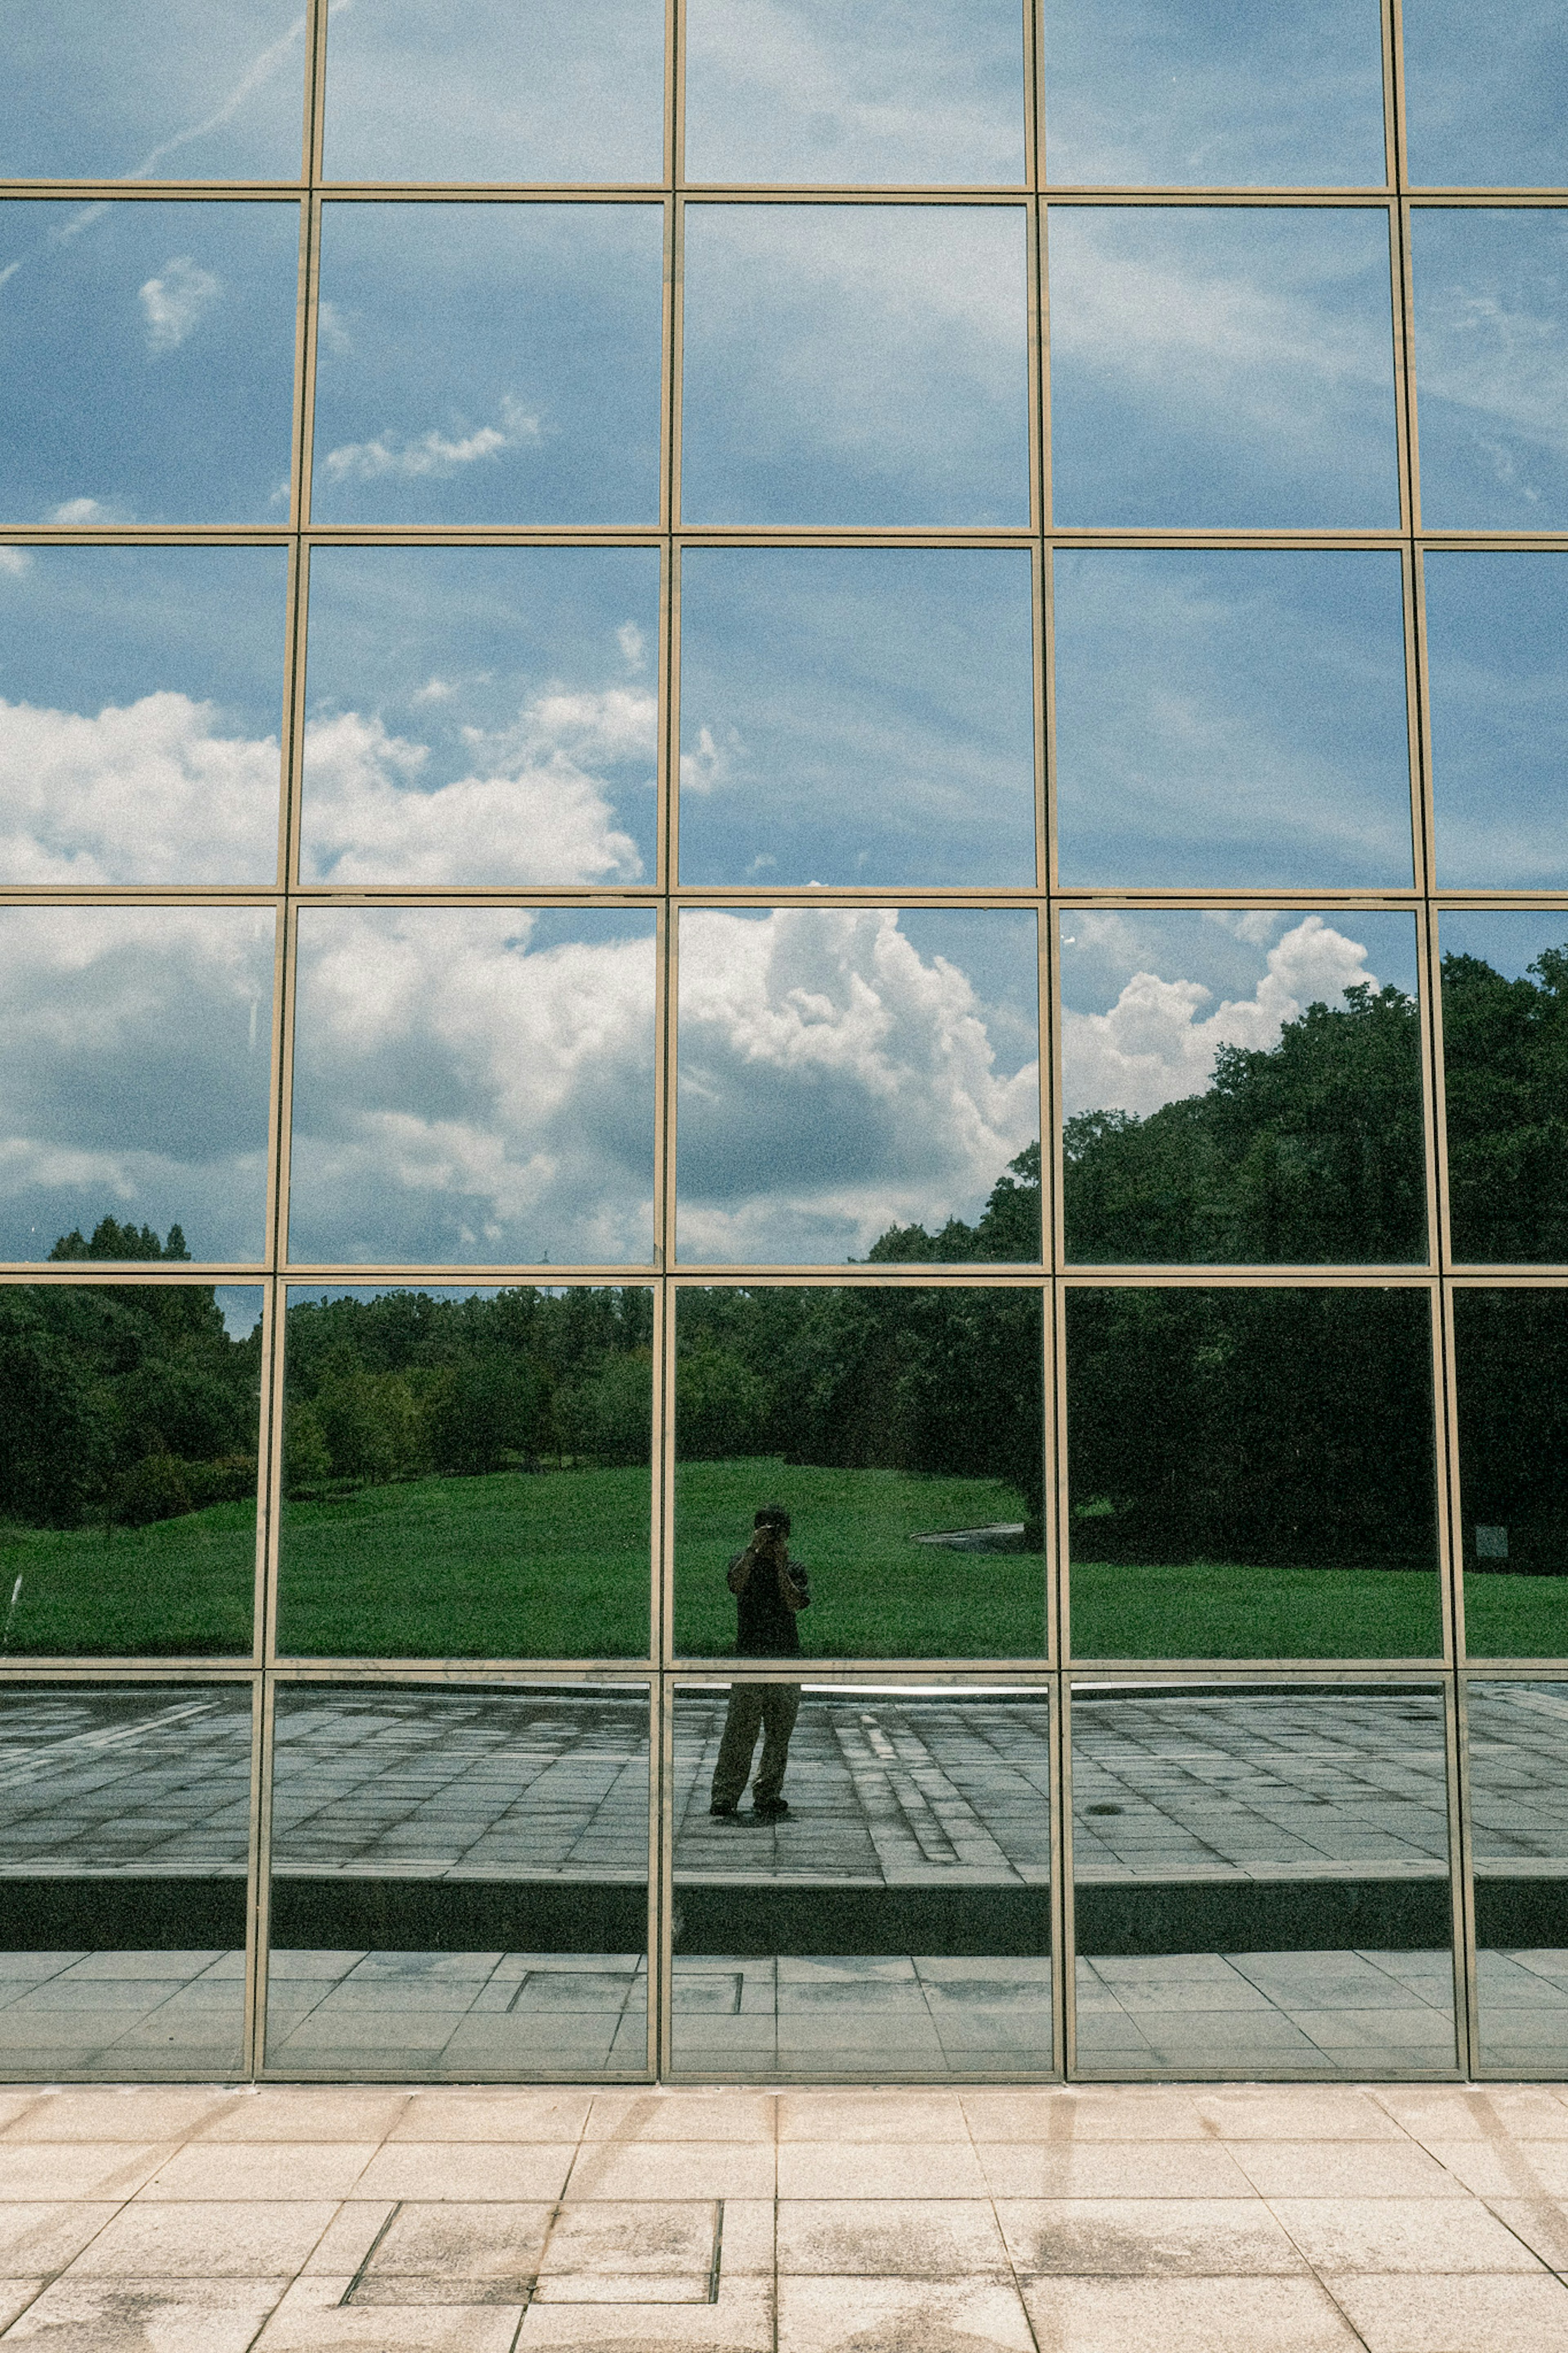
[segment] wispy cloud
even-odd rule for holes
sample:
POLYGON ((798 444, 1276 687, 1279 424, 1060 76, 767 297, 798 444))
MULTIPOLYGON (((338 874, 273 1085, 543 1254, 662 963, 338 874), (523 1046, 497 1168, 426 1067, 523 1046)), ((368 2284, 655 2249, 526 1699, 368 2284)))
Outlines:
POLYGON ((115 503, 103 501, 90 496, 79 496, 58 503, 44 519, 53 524, 68 526, 121 522, 134 520, 130 512, 115 503))
POLYGON ((279 39, 258 53, 221 103, 200 121, 183 130, 153 147, 127 176, 132 180, 156 177, 158 166, 181 148, 207 136, 228 122, 303 39, 307 20, 302 13, 279 39))
POLYGON ((146 318, 148 348, 155 354, 174 351, 185 342, 205 312, 222 292, 222 281, 216 274, 198 266, 186 255, 166 261, 162 274, 144 282, 138 291, 146 318))
POLYGON ((14 577, 19 577, 30 568, 32 558, 30 550, 19 546, 0 544, 0 573, 14 577))
POLYGON ((495 459, 507 449, 539 442, 542 438, 539 417, 525 412, 509 395, 500 405, 501 424, 484 426, 457 439, 432 429, 414 441, 390 431, 364 442, 344 444, 328 453, 323 462, 327 473, 332 480, 445 477, 473 464, 495 459))

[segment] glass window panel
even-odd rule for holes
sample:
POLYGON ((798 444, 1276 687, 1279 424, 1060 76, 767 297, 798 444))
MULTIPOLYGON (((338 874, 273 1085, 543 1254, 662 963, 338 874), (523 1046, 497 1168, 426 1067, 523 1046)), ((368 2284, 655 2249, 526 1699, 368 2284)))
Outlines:
POLYGON ((1568 1651, 1568 1293, 1555 1289, 1458 1289, 1454 1294, 1463 1564, 1468 1651, 1476 1656, 1563 1656, 1568 1651))
POLYGON ((1058 871, 1063 886, 1411 887, 1412 852, 1401 561, 1394 553, 1058 549, 1052 560, 1058 871))
POLYGON ((0 2062, 9 2078, 100 2076, 128 2084, 174 2073, 223 2079, 242 2071, 252 1700, 247 1684, 16 1684, 0 1688, 0 1730, 8 1767, 0 1798, 0 1936, 5 1994, 0 2005, 0 2062))
POLYGON ((487 182, 657 181, 662 176, 665 13, 659 0, 543 0, 521 10, 514 0, 470 0, 459 14, 423 0, 357 0, 353 8, 334 7, 330 26, 324 155, 327 176, 335 179, 487 182))
POLYGON ((1040 1693, 977 1688, 830 1687, 756 1682, 683 1687, 675 1697, 673 2063, 679 2073, 771 2081, 795 2073, 879 2081, 1042 2073, 1052 2065, 1048 1702, 1040 1693), (752 1806, 725 1818, 710 1811, 748 1778, 759 1739, 752 1806), (769 1812, 773 1781, 787 1763, 785 1813, 769 1812))
POLYGON ((1468 1683, 1469 1830, 1474 1857, 1479 2063, 1494 2071, 1524 2076, 1562 2073, 1568 2060, 1568 1825, 1563 1797, 1568 1788, 1568 1685, 1561 1682, 1475 1681, 1468 1683))
POLYGON ((1382 185, 1385 174, 1381 21, 1374 0, 1321 0, 1311 10, 1284 11, 1263 0, 1220 5, 1207 0, 1054 0, 1044 15, 1047 171, 1056 185, 1286 186, 1382 185))
POLYGON ((0 912, 0 1260, 36 1261, 55 1256, 74 1229, 90 1237, 106 1219, 121 1229, 180 1229, 177 1254, 211 1261, 259 1258, 266 1192, 275 919, 269 909, 119 907, 9 907, 0 912))
POLYGON ((1406 129, 1412 174, 1417 184, 1445 186, 1550 186, 1568 179, 1568 96, 1561 0, 1510 0, 1509 6, 1476 5, 1473 0, 1404 0, 1402 10, 1406 129))
POLYGON ((1042 1655, 1046 1646, 1043 1511, 1042 1300, 1036 1289, 855 1287, 680 1290, 677 1294, 676 1650, 688 1656, 983 1657, 1042 1655), (785 1561, 750 1553, 757 1512, 779 1504, 792 1522, 785 1561), (783 1610, 767 1586, 770 1561, 783 1610))
POLYGON ((6 812, 0 841, 0 878, 17 883, 273 882, 277 871, 286 555, 281 548, 0 546, 0 796, 6 812))
POLYGON ((290 1285, 287 1334, 283 1510, 279 1575, 279 1647, 293 1654, 394 1657, 646 1656, 649 1639, 652 1294, 646 1290, 310 1290, 290 1285))
POLYGON ((658 513, 663 212, 657 205, 341 203, 327 206, 323 220, 312 512, 317 522, 655 522, 658 513))
POLYGON ((1129 1687, 1074 1691, 1072 1729, 1078 2060, 1083 2073, 1113 2076, 1148 2070, 1255 2079, 1452 2073, 1456 2060, 1443 1700, 1435 1689, 1305 1688, 1164 1693, 1129 1687))
POLYGON ((298 178, 301 169, 305 16, 297 0, 51 0, 51 5, 7 11, 5 78, 0 91, 0 177, 153 179, 298 178))
POLYGON ((1438 880, 1440 887, 1549 888, 1568 886, 1568 849, 1562 806, 1568 788, 1568 554, 1429 550, 1424 562, 1430 725, 1438 880))
MULTIPOLYGON (((0 1654, 172 1656, 250 1652, 255 1585, 262 1296, 258 1286, 68 1285, 0 1288, 0 1510, 6 1530, 0 1654)), ((121 1228, 109 1219, 88 1239, 77 1231, 52 1255, 64 1260, 180 1257, 150 1232, 121 1228)))
POLYGON ((1061 915, 1064 1204, 1068 1258, 1085 1263, 1396 1263, 1426 1257, 1420 1028, 1414 917, 1389 912, 1077 910, 1061 915))
POLYGON ((1568 364, 1568 209, 1415 208, 1411 217, 1422 520, 1428 528, 1560 531, 1568 521, 1568 440, 1563 428, 1563 382, 1568 364))
POLYGON ((289 522, 299 218, 294 204, 138 202, 88 203, 0 202, 0 315, 5 322, 8 363, 0 394, 0 514, 16 522, 75 525, 289 522))
POLYGON ((659 555, 655 548, 322 548, 310 558, 309 693, 304 749, 301 872, 307 882, 392 884, 623 883, 655 880, 659 555))
POLYGON ((1564 1113, 1563 1071, 1568 1032, 1568 909, 1530 912, 1444 912, 1441 918, 1443 1041, 1451 1234, 1454 1258, 1461 1262, 1533 1263, 1568 1261, 1568 1119, 1564 1113))
POLYGON ((1038 1256, 1038 976, 1036 914, 1026 911, 804 908, 685 912, 679 917, 679 1250, 686 1261, 828 1264, 868 1257, 890 1261, 1027 1259, 1038 1256), (1030 1198, 1020 1214, 1016 1176, 1030 1198))
MULTIPOLYGON (((267 2042, 268 2068, 293 2076, 449 2074, 465 2079, 645 2073, 647 2066, 648 1696, 645 1686, 327 1685, 280 1687, 277 1707, 267 2042)), ((538 2268, 519 2242, 520 2274, 538 2268)))
POLYGON ((1023 10, 1010 0, 691 0, 686 20, 686 169, 691 181, 851 185, 981 185, 1021 182, 1026 173, 1023 10))
POLYGON ((688 884, 1034 885, 1036 876, 1032 562, 1026 552, 1003 549, 688 549, 681 563, 681 878, 688 884))
POLYGON ((289 1244, 294 1258, 329 1263, 647 1263, 652 1250, 655 913, 592 909, 307 909, 300 916, 289 1244))
POLYGON ((1365 1658, 1435 1655, 1442 1651, 1435 1506, 1430 1302, 1426 1289, 1187 1288, 1075 1288, 1066 1294, 1072 1637, 1075 1656, 1118 1658, 1365 1658))
POLYGON ((1329 526, 1398 527, 1399 518, 1387 219, 1381 208, 1076 207, 1053 210, 1049 220, 1051 466, 1055 520, 1060 524, 1293 528, 1329 526))
POLYGON ((684 519, 692 523, 1026 526, 1029 520, 1026 331, 1026 217, 1022 206, 703 206, 685 211, 683 430, 684 519))

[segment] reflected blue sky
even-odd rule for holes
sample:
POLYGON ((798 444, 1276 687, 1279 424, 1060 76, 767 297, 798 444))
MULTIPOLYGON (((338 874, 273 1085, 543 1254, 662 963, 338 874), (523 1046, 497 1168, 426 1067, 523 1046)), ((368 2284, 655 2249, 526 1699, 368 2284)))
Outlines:
POLYGON ((300 0, 47 0, 47 5, 20 2, 5 12, 5 70, 0 80, 0 177, 193 179, 232 177, 298 179, 301 171, 306 9, 300 0))
POLYGON ((686 165, 690 181, 851 185, 1016 184, 1025 175, 1024 11, 1013 0, 689 0, 686 12, 686 165))
POLYGON ((1151 911, 1079 908, 1061 913, 1063 1109, 1068 1117, 1088 1109, 1121 1108, 1142 1117, 1170 1101, 1203 1092, 1221 1044, 1267 1050, 1276 1043, 1281 1028, 1316 1000, 1338 1007, 1345 987, 1369 982, 1416 994, 1416 930, 1411 914, 1379 911, 1151 911))
POLYGON ((1274 0, 1050 0, 1044 17, 1047 173, 1055 185, 1364 186, 1384 181, 1382 29, 1377 0, 1316 0, 1310 8, 1283 8, 1274 0))
POLYGON ((89 1233, 105 1215, 159 1230, 179 1222, 195 1259, 247 1260, 262 1255, 270 1061, 275 918, 268 909, 119 907, 5 908, 0 923, 0 1259, 45 1259, 57 1238, 78 1226, 89 1233))
POLYGON ((311 882, 609 883, 655 880, 659 555, 657 548, 324 548, 311 555, 301 876, 311 882))
POLYGON ((262 1319, 264 1293, 259 1285, 216 1285, 213 1295, 223 1317, 226 1333, 231 1339, 240 1340, 247 1337, 262 1319))
POLYGON ((327 204, 323 219, 312 512, 317 522, 655 523, 658 511, 663 212, 659 206, 495 204, 327 204))
POLYGON ((654 916, 651 911, 476 909, 371 910, 305 908, 300 920, 289 1244, 292 1258, 333 1262, 648 1262, 652 1246, 654 916))
POLYGON ((1401 560, 1394 553, 1058 549, 1053 557, 1058 844, 1063 886, 1410 888, 1413 874, 1401 560))
POLYGON ((273 882, 277 866, 286 554, 280 548, 0 546, 0 881, 27 882, 273 882))
POLYGON ((324 158, 326 175, 334 179, 545 183, 657 181, 662 176, 665 13, 661 0, 535 0, 524 10, 513 0, 466 0, 461 10, 430 5, 430 0, 335 0, 330 14, 324 158))
POLYGON ((1568 554, 1429 551, 1425 557, 1425 599, 1437 880, 1443 888, 1568 888, 1568 554))
POLYGON ((1415 184, 1437 186, 1550 186, 1568 181, 1568 56, 1559 0, 1402 0, 1405 115, 1410 172, 1415 184))
POLYGON ((0 202, 0 332, 7 359, 0 391, 0 517, 19 523, 288 522, 299 216, 295 205, 133 201, 93 203, 0 202))
POLYGON ((1415 346, 1423 523, 1429 528, 1553 530, 1568 523, 1568 208, 1428 207, 1412 212, 1415 346))
POLYGON ((889 1226, 974 1219, 1011 1158, 1039 1135, 1037 932, 1035 914, 1016 910, 792 909, 751 913, 687 910, 679 917, 679 1252, 687 1262, 837 1263, 864 1254, 889 1226))
POLYGON ((684 519, 690 523, 1027 525, 1026 216, 1021 206, 700 206, 686 209, 682 424, 684 519))
POLYGON ((688 549, 681 563, 681 880, 693 884, 1034 885, 1036 865, 1032 562, 1025 552, 914 549, 688 549))
POLYGON ((1524 978, 1530 967, 1544 952, 1568 946, 1568 909, 1512 910, 1443 910, 1439 916, 1439 949, 1442 955, 1463 955, 1482 960, 1508 980, 1524 978))
POLYGON ((1368 208, 1073 207, 1052 212, 1049 224, 1052 480, 1055 520, 1060 524, 1395 528, 1399 522, 1387 214, 1368 208))

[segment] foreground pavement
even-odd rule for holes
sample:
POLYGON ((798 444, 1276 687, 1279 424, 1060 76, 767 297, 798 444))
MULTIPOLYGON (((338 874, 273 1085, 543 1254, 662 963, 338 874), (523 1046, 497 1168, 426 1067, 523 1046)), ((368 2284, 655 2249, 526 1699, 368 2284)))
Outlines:
POLYGON ((109 2087, 0 2091, 0 2342, 79 2353, 512 2353, 550 2346, 607 2353, 1554 2353, 1568 2348, 1568 2087, 1386 2085, 844 2091, 109 2087))

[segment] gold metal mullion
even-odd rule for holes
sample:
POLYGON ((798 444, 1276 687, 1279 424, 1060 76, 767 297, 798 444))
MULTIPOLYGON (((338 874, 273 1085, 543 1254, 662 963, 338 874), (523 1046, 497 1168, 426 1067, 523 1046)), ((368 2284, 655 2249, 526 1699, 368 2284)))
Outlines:
POLYGON ((271 1871, 271 1838, 276 1692, 272 1677, 264 1673, 257 1677, 253 1707, 253 1813, 249 1867, 251 1873, 247 1964, 247 2070, 252 2081, 261 2076, 265 2068, 269 1947, 271 1871))
POLYGON ((1056 2063, 1066 2079, 1074 2080, 1078 2073, 1076 1987, 1077 1958, 1073 1845, 1071 1726, 1072 1690, 1070 1680, 1064 1672, 1057 1683, 1054 1711, 1057 1843, 1059 1864, 1054 1875, 1053 1938, 1056 1942, 1056 1963, 1053 1972, 1056 2021, 1059 2036, 1056 2063))
POLYGON ((1456 2056, 1459 2073, 1468 2078, 1475 2073, 1475 1981, 1474 1915, 1469 1888, 1468 1842, 1465 1833, 1464 1780, 1460 1755, 1460 1679, 1450 1676, 1444 1683, 1445 1781, 1448 1838, 1448 1870, 1452 1948, 1452 1977, 1456 2056))
POLYGON ((652 1819, 650 1883, 651 1916, 649 1956, 654 1982, 650 2008, 650 2064, 659 2081, 670 2075, 676 2061, 673 2035, 673 1958, 675 1897, 673 1883, 674 1813, 674 1707, 676 1688, 663 1673, 653 1685, 653 1745, 656 1773, 657 1810, 652 1819))

